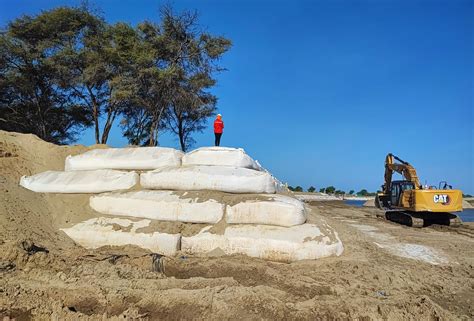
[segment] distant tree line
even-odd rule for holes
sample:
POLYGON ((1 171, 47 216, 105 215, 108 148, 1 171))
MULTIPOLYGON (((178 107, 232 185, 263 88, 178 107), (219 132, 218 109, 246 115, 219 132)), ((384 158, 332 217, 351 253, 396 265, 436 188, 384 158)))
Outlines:
POLYGON ((60 144, 74 142, 81 131, 88 127, 94 127, 95 142, 106 144, 112 127, 119 118, 123 134, 130 144, 154 146, 158 144, 159 132, 170 131, 178 137, 181 148, 185 150, 194 143, 192 134, 203 130, 207 119, 216 113, 217 97, 209 92, 216 83, 215 74, 223 69, 219 64, 220 57, 231 48, 231 40, 218 36, 214 36, 199 27, 197 13, 188 11, 176 14, 170 6, 162 6, 159 22, 144 21, 135 26, 122 22, 112 24, 85 6, 77 7, 61 7, 33 16, 23 16, 9 23, 0 36, 0 129, 35 134, 47 141, 60 144))
MULTIPOLYGON (((365 188, 356 193, 355 192, 354 190, 350 190, 347 194, 345 191, 337 189, 333 186, 329 186, 324 188, 324 187, 319 189, 319 192, 322 193, 340 195, 344 195, 349 194, 347 195, 368 196, 374 196, 377 194, 375 193, 368 192, 365 188)), ((290 191, 298 192, 302 192, 304 191, 302 187, 300 186, 292 187, 294 186, 287 186, 290 191)), ((316 188, 313 186, 308 187, 306 191, 312 193, 316 191, 316 188)))

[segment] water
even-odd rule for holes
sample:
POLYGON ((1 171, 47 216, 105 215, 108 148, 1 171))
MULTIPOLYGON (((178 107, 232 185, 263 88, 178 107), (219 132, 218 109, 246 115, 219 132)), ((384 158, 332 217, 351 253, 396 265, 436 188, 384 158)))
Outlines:
MULTIPOLYGON (((459 213, 460 212, 457 213, 460 217, 463 222, 474 222, 474 209, 464 209, 463 211, 459 213)), ((365 202, 364 200, 345 200, 345 204, 356 207, 362 207, 365 202)))
POLYGON ((345 200, 345 204, 352 206, 358 207, 362 207, 363 205, 366 201, 364 200, 345 200))
POLYGON ((463 212, 459 213, 459 215, 462 221, 465 222, 474 222, 474 209, 464 209, 463 212))

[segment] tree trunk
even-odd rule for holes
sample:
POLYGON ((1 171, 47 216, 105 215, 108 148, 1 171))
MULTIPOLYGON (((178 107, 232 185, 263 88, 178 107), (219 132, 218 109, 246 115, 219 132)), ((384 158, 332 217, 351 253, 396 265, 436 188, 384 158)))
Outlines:
POLYGON ((155 128, 155 121, 153 121, 150 127, 149 140, 149 146, 154 146, 154 142, 155 132, 154 134, 155 128))
POLYGON ((99 126, 97 110, 96 106, 94 106, 93 117, 94 117, 95 135, 96 144, 100 144, 99 136, 100 136, 99 130, 99 126))
POLYGON ((180 145, 183 152, 186 152, 186 143, 184 138, 183 125, 182 121, 180 119, 178 122, 178 134, 180 142, 180 145))
POLYGON ((157 146, 158 144, 158 129, 163 111, 165 107, 161 107, 159 112, 156 116, 156 114, 152 117, 154 118, 151 125, 150 132, 149 142, 149 146, 157 146))
POLYGON ((100 144, 100 136, 99 121, 98 116, 99 118, 99 112, 97 102, 92 90, 90 87, 86 86, 88 92, 91 98, 92 105, 93 109, 93 113, 95 132, 95 136, 96 144, 100 144))
POLYGON ((105 123, 102 136, 101 142, 102 144, 106 144, 108 139, 109 134, 112 126, 117 115, 117 111, 115 109, 113 110, 108 112, 106 123, 105 123))

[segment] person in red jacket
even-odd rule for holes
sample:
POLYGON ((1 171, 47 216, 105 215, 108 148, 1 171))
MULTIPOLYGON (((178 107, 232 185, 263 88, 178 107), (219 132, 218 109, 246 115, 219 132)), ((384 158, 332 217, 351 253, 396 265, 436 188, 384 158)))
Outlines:
POLYGON ((220 146, 220 141, 223 131, 224 126, 224 122, 222 120, 222 115, 220 114, 218 114, 214 122, 215 143, 215 146, 220 146))

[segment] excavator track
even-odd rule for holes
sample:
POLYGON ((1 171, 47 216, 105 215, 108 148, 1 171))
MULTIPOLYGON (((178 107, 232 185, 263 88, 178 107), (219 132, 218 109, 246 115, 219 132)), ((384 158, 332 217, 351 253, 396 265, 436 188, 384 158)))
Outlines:
POLYGON ((385 214, 386 219, 393 222, 412 227, 420 228, 424 226, 424 220, 421 218, 416 217, 412 215, 412 213, 405 211, 387 211, 385 214))
POLYGON ((446 213, 418 212, 402 211, 394 210, 390 210, 385 212, 385 217, 387 220, 395 222, 407 226, 419 228, 429 226, 434 224, 450 226, 451 227, 458 227, 462 225, 462 222, 458 215, 451 213, 446 213))

